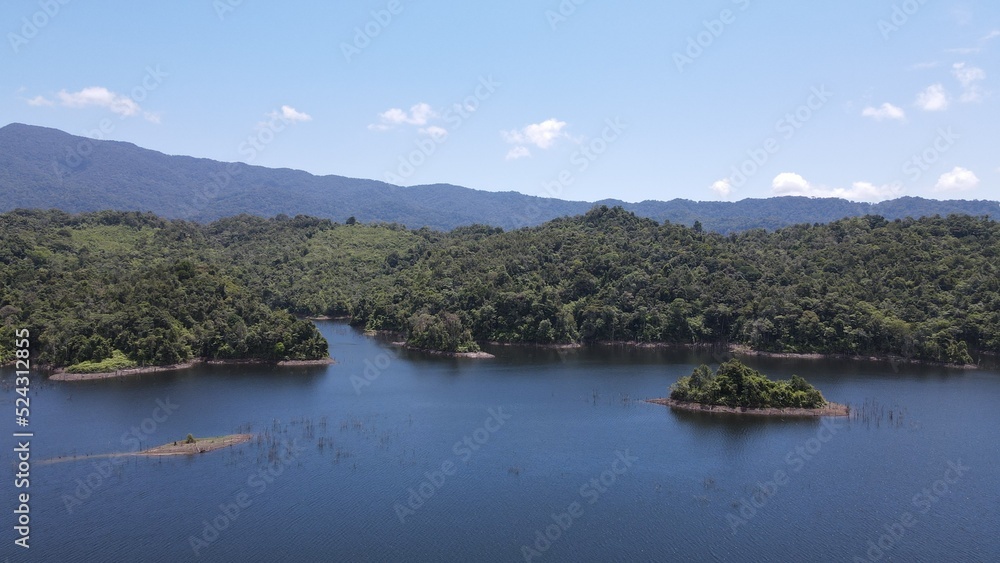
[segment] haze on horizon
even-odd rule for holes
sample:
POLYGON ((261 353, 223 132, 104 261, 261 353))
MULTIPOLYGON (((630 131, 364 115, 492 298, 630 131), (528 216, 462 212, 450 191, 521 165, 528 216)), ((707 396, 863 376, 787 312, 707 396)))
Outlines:
POLYGON ((5 3, 0 9, 7 40, 2 57, 8 70, 0 79, 8 100, 0 109, 0 123, 18 122, 57 128, 73 134, 125 141, 167 153, 384 181, 401 185, 443 183, 571 200, 723 200, 792 195, 879 201, 908 195, 939 199, 996 199, 1000 162, 995 153, 1000 122, 993 85, 1000 34, 1000 6, 981 0, 861 2, 776 6, 751 0, 717 0, 707 5, 667 6, 648 1, 619 5, 580 0, 554 1, 534 6, 476 5, 385 0, 333 5, 292 2, 278 6, 223 0, 197 5, 141 6, 119 1, 94 4, 58 1, 5 3))

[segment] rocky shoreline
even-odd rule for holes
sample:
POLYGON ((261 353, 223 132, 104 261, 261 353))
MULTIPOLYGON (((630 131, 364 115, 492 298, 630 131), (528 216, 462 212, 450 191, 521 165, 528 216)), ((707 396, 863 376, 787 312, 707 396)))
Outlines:
MULTIPOLYGON (((896 356, 872 356, 841 354, 774 352, 756 350, 742 344, 729 344, 724 346, 726 352, 736 355, 776 358, 813 360, 834 359, 842 359, 858 361, 899 363, 936 366, 970 370, 980 368, 975 364, 956 364, 896 356)), ((659 349, 692 350, 717 349, 724 348, 720 343, 686 343, 623 341, 610 341, 603 340, 592 343, 598 346, 618 346, 642 349, 659 349)), ((552 349, 571 349, 585 347, 584 343, 562 344, 550 344, 511 342, 492 342, 488 344, 502 346, 528 346, 552 349)), ((982 354, 1000 358, 1000 354, 985 351, 982 354)))
POLYGON ((829 403, 824 407, 812 409, 808 408, 757 408, 731 407, 678 401, 673 399, 666 398, 662 399, 649 399, 648 402, 688 411, 757 416, 784 417, 813 417, 836 416, 850 416, 850 406, 836 403, 829 403))
POLYGON ((314 360, 295 360, 273 361, 254 359, 229 359, 225 360, 201 358, 182 363, 162 366, 148 366, 124 369, 111 372, 79 373, 71 373, 62 368, 56 368, 48 378, 53 381, 85 381, 107 379, 189 369, 201 364, 216 365, 271 365, 281 367, 328 365, 336 363, 331 357, 314 360))
MULTIPOLYGON (((772 352, 756 350, 743 344, 651 342, 631 341, 601 340, 591 343, 600 346, 619 346, 650 349, 656 348, 686 350, 713 349, 724 349, 729 354, 775 358, 817 360, 828 359, 842 359, 862 361, 899 363, 936 366, 970 370, 980 368, 975 364, 956 364, 911 358, 900 356, 871 356, 842 354, 772 352)), ((487 341, 490 346, 518 347, 519 346, 558 350, 581 349, 589 343, 546 343, 487 341)), ((451 353, 411 347, 402 342, 392 342, 392 344, 412 350, 453 357, 493 358, 494 356, 485 352, 469 353, 451 353)), ((397 331, 380 330, 363 332, 368 336, 386 336, 392 338, 398 338, 403 334, 397 331)), ((350 317, 311 317, 310 320, 344 320, 350 317)), ((1000 354, 984 351, 980 353, 1000 358, 1000 354)))
POLYGON ((805 353, 789 353, 758 351, 744 345, 730 344, 729 351, 735 354, 764 357, 814 360, 821 359, 842 359, 863 361, 880 362, 900 363, 939 366, 958 369, 979 369, 977 364, 958 364, 917 359, 898 356, 871 356, 839 354, 805 353))

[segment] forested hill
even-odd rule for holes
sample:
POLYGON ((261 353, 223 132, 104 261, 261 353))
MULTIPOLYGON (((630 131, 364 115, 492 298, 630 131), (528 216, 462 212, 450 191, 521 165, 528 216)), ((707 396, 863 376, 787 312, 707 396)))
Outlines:
MULTIPOLYGON (((333 176, 316 176, 302 171, 268 168, 181 156, 171 156, 123 142, 99 141, 72 135, 54 129, 11 123, 0 130, 0 212, 20 208, 55 208, 74 213, 107 209, 149 211, 167 218, 182 218, 204 222, 245 213, 266 217, 305 214, 343 222, 352 215, 362 222, 395 222, 414 228, 426 226, 444 231, 470 224, 485 224, 510 229, 537 225, 554 218, 583 214, 593 207, 594 203, 530 196, 515 192, 490 192, 443 184, 403 187, 377 181, 333 176)), ((889 219, 953 214, 986 215, 1000 219, 1000 203, 985 201, 942 201, 908 198, 872 204, 833 199, 784 197, 733 202, 698 202, 687 200, 628 202, 608 200, 597 203, 622 207, 644 217, 692 226, 698 220, 707 230, 725 233, 755 228, 774 229, 799 223, 825 223, 846 217, 878 214, 889 219)), ((519 187, 543 194, 541 185, 519 187)))
POLYGON ((37 349, 43 358, 62 365, 104 359, 116 349, 135 362, 164 363, 194 355, 225 357, 314 357, 326 347, 313 327, 287 314, 347 314, 366 328, 402 331, 414 346, 453 351, 473 350, 483 341, 550 343, 613 341, 692 343, 741 343, 758 350, 901 356, 948 363, 970 363, 983 351, 1000 353, 1000 224, 987 218, 958 216, 890 221, 878 216, 846 219, 827 225, 801 225, 770 232, 755 230, 726 236, 638 217, 620 208, 598 207, 585 214, 510 232, 483 226, 462 227, 447 233, 391 225, 339 224, 306 216, 269 219, 243 215, 204 225, 135 213, 105 212, 73 216, 57 211, 17 211, 0 216, 0 357, 9 358, 13 327, 29 326, 39 340, 37 349))
POLYGON ((32 357, 35 362, 70 367, 72 371, 111 371, 132 366, 173 364, 196 358, 220 359, 299 360, 327 358, 329 347, 314 325, 265 304, 259 291, 250 291, 235 278, 233 269, 219 262, 213 245, 200 225, 133 213, 107 212, 72 217, 60 212, 24 211, 0 215, 0 364, 11 360, 15 329, 28 328, 32 336, 32 357))
POLYGON ((369 328, 404 329, 414 345, 460 350, 478 341, 555 343, 599 340, 692 343, 740 343, 762 351, 902 356, 951 363, 971 363, 970 350, 1000 351, 1000 226, 993 220, 964 216, 891 221, 875 216, 848 219, 822 226, 800 225, 771 233, 760 230, 723 236, 640 218, 620 209, 597 208, 583 216, 556 220, 535 228, 498 234, 487 229, 465 229, 436 237, 386 261, 386 275, 370 286, 351 307, 351 313, 369 328))

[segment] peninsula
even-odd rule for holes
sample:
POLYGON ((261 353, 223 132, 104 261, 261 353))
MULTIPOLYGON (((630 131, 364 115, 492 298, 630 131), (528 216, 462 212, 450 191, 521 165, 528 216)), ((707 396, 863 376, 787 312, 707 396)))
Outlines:
POLYGON ((64 368, 56 368, 48 378, 52 381, 85 381, 126 377, 188 369, 200 364, 219 365, 258 365, 282 367, 318 366, 334 364, 335 360, 328 356, 324 358, 303 360, 273 360, 251 359, 235 359, 225 360, 198 358, 175 364, 158 366, 144 366, 140 367, 128 364, 123 367, 108 366, 105 371, 85 371, 79 372, 64 368))

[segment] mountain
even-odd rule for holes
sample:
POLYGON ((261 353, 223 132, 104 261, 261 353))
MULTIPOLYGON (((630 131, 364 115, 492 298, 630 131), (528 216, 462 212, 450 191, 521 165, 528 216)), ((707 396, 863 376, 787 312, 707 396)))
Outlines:
POLYGON ((12 123, 0 129, 0 212, 20 208, 55 208, 70 212, 94 211, 106 209, 150 211, 167 218, 182 218, 203 222, 245 213, 266 217, 305 214, 344 222, 351 215, 361 222, 397 222, 412 228, 427 227, 444 230, 475 223, 511 228, 536 225, 557 217, 582 214, 597 204, 620 206, 643 217, 689 225, 699 220, 706 229, 725 233, 753 228, 774 229, 798 223, 825 223, 846 217, 876 214, 891 219, 956 213, 1000 218, 1000 203, 989 201, 940 201, 908 197, 876 204, 858 203, 845 200, 790 197, 745 200, 738 202, 698 202, 687 200, 628 202, 609 200, 591 203, 530 196, 514 192, 487 192, 446 184, 401 187, 378 181, 330 175, 318 176, 299 170, 276 169, 183 156, 172 156, 124 142, 96 140, 72 135, 55 129, 12 123))

